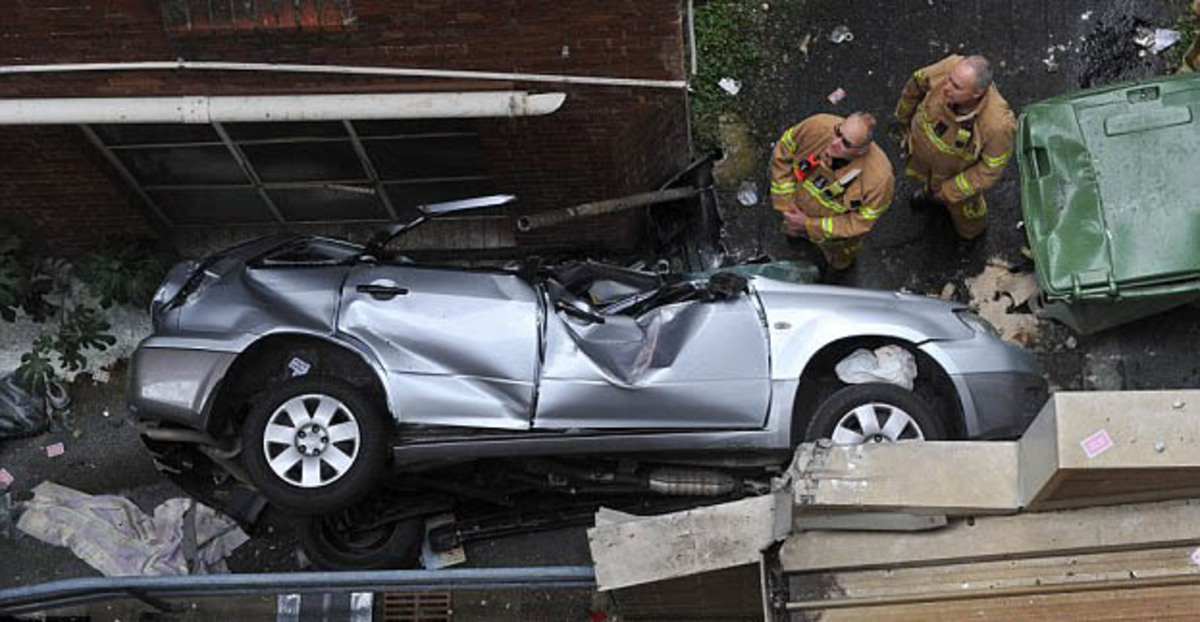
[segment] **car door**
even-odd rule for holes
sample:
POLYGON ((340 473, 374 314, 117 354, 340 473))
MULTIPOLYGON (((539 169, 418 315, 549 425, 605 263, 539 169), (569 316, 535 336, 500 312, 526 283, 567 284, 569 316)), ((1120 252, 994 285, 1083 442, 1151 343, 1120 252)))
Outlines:
POLYGON ((541 372, 534 427, 549 429, 757 429, 765 424, 770 396, 768 338, 759 312, 748 293, 730 299, 710 302, 690 301, 661 306, 636 316, 610 315, 601 324, 547 306, 545 358, 541 372))
POLYGON ((538 329, 539 299, 533 287, 511 274, 411 266, 363 264, 355 268, 344 283, 338 330, 364 343, 385 367, 394 414, 401 423, 513 429, 529 428, 538 358, 538 329))

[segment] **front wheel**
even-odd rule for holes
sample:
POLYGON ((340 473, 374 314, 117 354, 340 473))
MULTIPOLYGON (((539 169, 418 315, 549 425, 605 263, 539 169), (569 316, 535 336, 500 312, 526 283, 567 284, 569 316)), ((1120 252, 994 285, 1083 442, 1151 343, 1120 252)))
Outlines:
POLYGON ((325 514, 347 508, 370 492, 384 473, 388 438, 384 414, 355 387, 338 379, 314 376, 292 379, 273 387, 256 403, 243 425, 243 463, 253 483, 274 504, 284 509, 306 515, 325 514))
POLYGON ((805 435, 806 440, 830 439, 834 444, 847 445, 923 440, 941 440, 946 438, 945 429, 932 408, 914 393, 896 385, 880 383, 866 383, 847 386, 834 393, 818 406, 805 435))

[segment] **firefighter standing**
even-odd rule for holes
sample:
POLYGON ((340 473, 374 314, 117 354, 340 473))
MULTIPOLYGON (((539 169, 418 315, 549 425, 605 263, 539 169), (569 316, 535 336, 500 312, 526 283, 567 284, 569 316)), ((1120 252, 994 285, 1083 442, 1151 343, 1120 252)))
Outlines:
POLYGON ((905 174, 923 184, 929 197, 946 206, 959 237, 973 239, 985 231, 987 208, 982 192, 999 179, 1011 155, 1016 131, 1016 121, 1010 107, 992 83, 992 74, 987 60, 980 56, 965 57, 953 55, 933 65, 916 70, 905 86, 895 112, 896 121, 905 138, 909 154, 905 174))
POLYGON ((894 193, 894 178, 890 162, 883 152, 872 140, 876 122, 871 114, 855 113, 846 118, 825 114, 814 115, 787 130, 775 146, 770 167, 772 207, 783 213, 783 233, 792 238, 806 238, 820 250, 830 269, 838 271, 850 268, 861 248, 863 237, 889 207, 894 193))

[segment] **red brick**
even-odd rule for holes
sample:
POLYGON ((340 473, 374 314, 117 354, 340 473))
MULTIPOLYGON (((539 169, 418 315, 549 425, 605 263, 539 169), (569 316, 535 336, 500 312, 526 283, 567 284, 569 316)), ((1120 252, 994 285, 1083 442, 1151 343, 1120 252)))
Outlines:
MULTIPOLYGON (((548 3, 532 0, 416 0, 405 4, 381 0, 351 0, 356 20, 346 29, 331 23, 329 11, 308 18, 311 28, 302 30, 288 0, 274 22, 261 12, 250 30, 197 31, 209 17, 194 15, 192 32, 163 21, 162 0, 73 1, 71 10, 43 11, 29 1, 9 10, 0 29, 0 64, 166 60, 177 59, 348 64, 567 74, 682 80, 685 74, 679 2, 672 0, 614 0, 603 4, 573 0, 548 3), (564 44, 571 49, 568 58, 560 55, 564 44)), ((686 109, 682 90, 570 86, 541 83, 519 84, 321 75, 184 72, 150 72, 12 76, 0 77, 0 97, 50 97, 256 94, 517 88, 568 93, 567 101, 559 112, 542 118, 481 120, 481 140, 497 184, 520 195, 522 211, 535 211, 654 188, 687 162, 686 109)), ((134 229, 146 232, 152 225, 140 210, 125 204, 132 194, 75 128, 15 128, 0 147, 0 220, 20 220, 46 227, 45 233, 66 248, 85 248, 93 238, 134 229), (70 223, 88 222, 85 232, 70 223)), ((578 227, 521 239, 536 244, 570 245, 578 227)), ((586 227, 588 231, 624 237, 632 226, 619 220, 586 227)))

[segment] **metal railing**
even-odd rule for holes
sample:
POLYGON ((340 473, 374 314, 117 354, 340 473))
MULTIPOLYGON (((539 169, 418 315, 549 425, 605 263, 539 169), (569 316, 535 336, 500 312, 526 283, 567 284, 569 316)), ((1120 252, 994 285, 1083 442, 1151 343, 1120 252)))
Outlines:
POLYGON ((71 579, 0 590, 0 617, 26 614, 95 602, 133 598, 165 611, 177 609, 169 599, 241 596, 257 596, 285 593, 361 592, 366 591, 468 589, 472 590, 587 589, 595 587, 594 569, 590 566, 550 566, 544 567, 496 568, 434 570, 406 570, 169 576, 96 577, 71 579))

